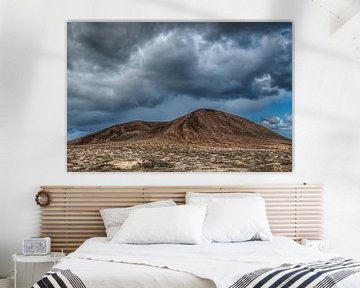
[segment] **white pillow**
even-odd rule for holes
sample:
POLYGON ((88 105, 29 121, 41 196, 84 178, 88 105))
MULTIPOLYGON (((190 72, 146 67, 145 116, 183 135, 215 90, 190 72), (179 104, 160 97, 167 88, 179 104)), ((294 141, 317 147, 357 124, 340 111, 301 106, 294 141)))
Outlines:
POLYGON ((271 240, 272 236, 269 226, 266 213, 265 202, 262 197, 246 197, 248 198, 226 199, 212 199, 208 201, 207 212, 204 224, 203 232, 203 236, 206 241, 217 242, 240 242, 254 239, 265 240, 271 240))
POLYGON ((117 243, 142 244, 155 244, 159 243, 178 244, 196 244, 201 242, 202 230, 206 212, 206 205, 179 205, 181 206, 158 208, 133 210, 128 217, 119 231, 110 242, 117 243))
POLYGON ((212 199, 224 198, 226 199, 241 198, 254 197, 258 197, 261 195, 258 193, 247 192, 241 193, 203 193, 191 192, 187 192, 185 198, 186 205, 187 204, 206 204, 212 199))
POLYGON ((119 230, 131 211, 136 209, 143 208, 165 207, 176 206, 175 202, 171 200, 165 200, 163 201, 159 201, 142 204, 126 208, 116 208, 102 209, 99 211, 102 217, 104 225, 106 229, 107 237, 108 240, 111 240, 119 230))

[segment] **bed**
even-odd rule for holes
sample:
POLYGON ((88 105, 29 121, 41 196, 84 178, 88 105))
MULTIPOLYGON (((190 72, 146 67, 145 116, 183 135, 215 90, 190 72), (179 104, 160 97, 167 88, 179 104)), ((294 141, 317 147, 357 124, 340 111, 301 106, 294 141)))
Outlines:
POLYGON ((42 233, 54 237, 53 250, 61 247, 71 253, 49 271, 34 287, 119 287, 123 288, 132 287, 175 287, 210 287, 224 288, 247 287, 261 288, 270 287, 305 287, 309 288, 344 287, 355 288, 360 286, 360 263, 354 260, 310 249, 299 244, 299 240, 306 238, 319 239, 322 234, 322 204, 321 187, 316 185, 293 185, 277 187, 272 186, 214 187, 168 187, 164 188, 154 187, 110 187, 43 187, 52 197, 52 205, 43 209, 41 215, 42 233), (256 240, 237 243, 203 243, 196 245, 166 244, 139 245, 114 243, 105 237, 90 237, 94 236, 105 236, 104 227, 98 224, 96 211, 104 207, 127 207, 135 204, 165 199, 173 199, 180 204, 184 203, 185 191, 208 192, 260 192, 265 199, 271 229, 275 235, 271 241, 260 241, 256 240), (95 232, 103 235, 91 235, 95 232))
MULTIPOLYGON (((286 237, 278 236, 269 242, 253 241, 238 243, 209 243, 197 245, 175 245, 171 244, 143 245, 111 244, 105 237, 92 238, 88 240, 75 251, 54 267, 54 271, 71 271, 72 275, 61 277, 68 287, 91 287, 152 288, 183 288, 187 287, 202 288, 258 287, 250 283, 248 287, 243 283, 244 276, 263 269, 278 267, 285 264, 285 269, 289 269, 290 264, 304 263, 308 267, 324 267, 327 262, 329 267, 334 267, 334 263, 339 264, 347 263, 351 270, 337 269, 341 272, 334 278, 320 278, 311 286, 301 286, 310 276, 305 275, 294 283, 292 287, 346 287, 353 288, 360 287, 360 262, 344 262, 348 260, 334 255, 313 250, 301 245, 286 237), (74 279, 75 276, 80 278, 72 283, 68 283, 64 279, 74 279)), ((268 281, 268 285, 259 287, 270 287, 285 272, 280 272, 268 281)), ((291 272, 296 276, 304 267, 295 267, 291 272)), ((40 282, 33 287, 51 287, 40 282)), ((56 287, 56 280, 51 278, 50 282, 56 287)), ((278 287, 289 287, 291 286, 274 286, 278 287)))

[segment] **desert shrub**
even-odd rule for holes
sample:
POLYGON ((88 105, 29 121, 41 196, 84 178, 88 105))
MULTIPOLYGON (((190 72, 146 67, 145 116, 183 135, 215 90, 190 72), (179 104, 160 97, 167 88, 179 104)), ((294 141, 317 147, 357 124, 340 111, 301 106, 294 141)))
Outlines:
POLYGON ((156 160, 152 159, 141 163, 140 166, 144 169, 151 169, 168 168, 173 168, 174 166, 174 164, 161 160, 156 160))

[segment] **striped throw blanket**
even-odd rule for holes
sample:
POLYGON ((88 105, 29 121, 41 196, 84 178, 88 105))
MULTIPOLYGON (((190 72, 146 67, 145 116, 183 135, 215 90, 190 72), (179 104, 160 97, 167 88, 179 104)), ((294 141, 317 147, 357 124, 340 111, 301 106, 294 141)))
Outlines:
POLYGON ((31 287, 34 288, 86 288, 81 279, 76 275, 72 273, 69 269, 64 270, 58 269, 53 269, 47 273, 44 277, 31 287))
MULTIPOLYGON (((302 264, 284 264, 275 268, 264 268, 250 273, 243 276, 228 288, 329 288, 334 287, 339 282, 349 276, 360 272, 360 262, 351 259, 339 258, 334 258, 327 261, 320 261, 302 264)), ((32 286, 32 288, 86 288, 82 280, 68 269, 64 270, 58 269, 51 269, 42 279, 32 286)))
POLYGON ((261 269, 245 275, 228 288, 330 288, 335 286, 339 282, 349 276, 360 272, 360 262, 351 259, 339 258, 334 258, 327 261, 319 261, 311 263, 299 264, 285 264, 275 268, 269 268, 261 269))

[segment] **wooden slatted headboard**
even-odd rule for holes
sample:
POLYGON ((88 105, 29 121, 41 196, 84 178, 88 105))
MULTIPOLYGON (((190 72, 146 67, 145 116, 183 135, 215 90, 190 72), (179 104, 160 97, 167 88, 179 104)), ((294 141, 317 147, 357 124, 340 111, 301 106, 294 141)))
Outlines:
POLYGON ((44 186, 40 187, 51 195, 51 204, 47 207, 41 209, 41 236, 48 236, 52 238, 52 248, 54 252, 62 249, 66 252, 74 251, 86 239, 97 236, 105 236, 105 229, 98 209, 114 207, 126 207, 138 204, 167 199, 172 199, 179 204, 184 204, 185 192, 206 192, 210 193, 221 192, 260 192, 266 202, 268 217, 273 235, 282 235, 290 237, 296 241, 306 238, 311 239, 321 239, 323 218, 322 203, 322 187, 318 185, 301 185, 253 186, 144 186, 139 187, 133 186, 44 186))

